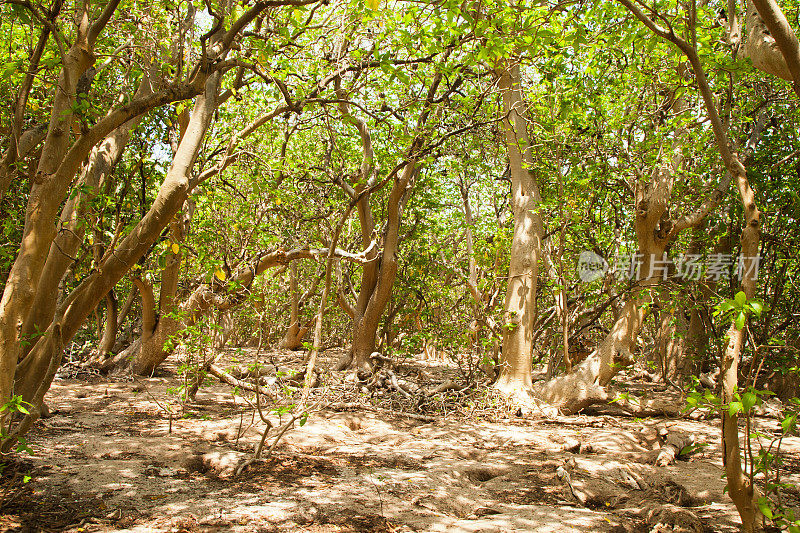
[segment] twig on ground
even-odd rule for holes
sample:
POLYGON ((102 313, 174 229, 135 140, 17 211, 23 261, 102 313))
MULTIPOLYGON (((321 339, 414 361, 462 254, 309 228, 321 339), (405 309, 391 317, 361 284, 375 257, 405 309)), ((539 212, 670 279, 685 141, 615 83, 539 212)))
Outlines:
POLYGON ((339 403, 333 403, 326 406, 326 409, 337 411, 356 411, 361 410, 392 415, 428 422, 432 422, 437 420, 440 418, 431 416, 417 414, 371 406, 353 402, 345 403, 341 402, 339 403))

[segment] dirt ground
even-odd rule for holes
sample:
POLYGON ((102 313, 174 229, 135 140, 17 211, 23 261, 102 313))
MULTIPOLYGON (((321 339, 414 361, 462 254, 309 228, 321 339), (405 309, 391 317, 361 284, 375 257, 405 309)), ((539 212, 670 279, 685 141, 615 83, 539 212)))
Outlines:
MULTIPOLYGON (((35 454, 10 463, 0 479, 0 531, 241 532, 390 532, 413 531, 472 532, 737 531, 738 516, 723 489, 718 418, 707 421, 650 419, 610 416, 576 416, 553 419, 490 415, 485 410, 443 412, 447 402, 427 408, 433 422, 385 412, 322 410, 311 415, 305 425, 289 429, 270 457, 233 476, 233 469, 252 454, 264 428, 250 406, 227 385, 212 381, 181 414, 173 389, 180 380, 169 367, 153 378, 110 378, 81 374, 56 380, 46 399, 54 415, 38 423, 28 439, 35 454), (662 426, 692 434, 704 447, 686 459, 664 468, 642 461, 648 451, 658 447, 656 431, 662 426), (567 471, 571 485, 563 481, 567 471)), ((783 440, 787 457, 783 481, 800 482, 800 437, 783 440)), ((365 393, 352 386, 349 398, 332 387, 333 400, 370 402, 365 393)), ((443 379, 454 372, 452 366, 427 364, 427 375, 443 379)), ((296 354, 275 351, 268 356, 289 367, 298 362, 296 354)), ((343 383, 343 376, 326 371, 322 384, 343 383)), ((777 422, 759 418, 759 430, 772 433, 777 422)), ((392 407, 390 395, 371 400, 392 407)))

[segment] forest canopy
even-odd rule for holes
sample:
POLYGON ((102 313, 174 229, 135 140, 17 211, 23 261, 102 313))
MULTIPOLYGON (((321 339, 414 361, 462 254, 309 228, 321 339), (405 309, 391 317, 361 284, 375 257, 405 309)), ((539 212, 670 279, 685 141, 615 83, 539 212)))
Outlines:
POLYGON ((314 391, 336 375, 354 391, 386 387, 419 415, 428 398, 454 391, 499 398, 519 416, 570 416, 601 405, 635 416, 686 416, 687 411, 704 408, 720 416, 726 484, 746 531, 759 530, 767 519, 780 527, 800 527, 781 500, 766 463, 754 467, 749 437, 751 412, 768 399, 780 399, 783 434, 793 434, 798 406, 800 186, 800 48, 796 34, 800 5, 772 0, 563 2, 354 0, 0 0, 0 291, 0 441, 5 458, 19 451, 37 420, 47 413, 46 396, 54 381, 75 369, 102 375, 150 376, 174 359, 183 402, 194 400, 209 376, 255 395, 258 408, 305 421, 315 404, 314 391), (269 347, 303 354, 291 388, 256 371, 234 373, 229 350, 269 347), (409 384, 397 368, 419 358, 445 360, 456 373, 443 383, 409 384), (680 393, 678 403, 634 397, 625 383, 636 376, 680 393), (338 348, 336 360, 319 359, 338 348))

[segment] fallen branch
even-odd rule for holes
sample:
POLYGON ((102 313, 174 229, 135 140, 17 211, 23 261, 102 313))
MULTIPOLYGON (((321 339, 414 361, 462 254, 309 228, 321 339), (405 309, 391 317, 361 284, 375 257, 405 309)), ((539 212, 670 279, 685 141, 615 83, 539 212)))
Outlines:
POLYGON ((235 387, 264 395, 274 401, 276 400, 274 393, 262 386, 253 384, 249 382, 235 378, 234 376, 227 372, 217 365, 213 364, 209 366, 209 373, 213 375, 222 381, 235 387))
POLYGON ((693 445, 695 441, 694 436, 675 431, 670 432, 665 428, 659 429, 659 436, 663 441, 661 449, 656 458, 655 463, 658 466, 667 466, 673 463, 686 447, 693 445))

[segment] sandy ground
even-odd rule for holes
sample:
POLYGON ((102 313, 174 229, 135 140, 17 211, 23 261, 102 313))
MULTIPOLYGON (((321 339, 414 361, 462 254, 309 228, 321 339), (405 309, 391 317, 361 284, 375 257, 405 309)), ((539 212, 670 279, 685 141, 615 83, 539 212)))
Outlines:
MULTIPOLYGON (((702 421, 576 416, 554 420, 448 415, 429 422, 386 413, 318 411, 302 426, 288 430, 268 460, 254 464, 235 477, 233 467, 251 456, 264 424, 253 423, 253 410, 225 384, 213 383, 201 389, 196 401, 171 420, 165 408, 177 409, 175 395, 168 391, 178 380, 169 369, 160 376, 130 380, 83 376, 55 381, 47 400, 55 415, 39 422, 28 438, 36 455, 13 463, 4 471, 0 508, 0 531, 244 532, 429 531, 455 532, 702 531, 737 531, 737 515, 723 489, 718 420, 702 421), (664 426, 696 435, 697 442, 709 444, 688 458, 664 468, 640 462, 644 453, 657 447, 656 430, 664 426), (687 510, 702 521, 694 530, 683 521, 648 518, 653 509, 687 510), (581 503, 558 475, 559 466, 568 469, 574 487, 593 486, 595 497, 581 503), (564 450, 576 441, 581 443, 580 454, 564 450)), ((784 439, 787 460, 785 480, 796 484, 800 478, 800 438, 784 439)), ((760 419, 760 430, 773 431, 774 420, 760 419)))

